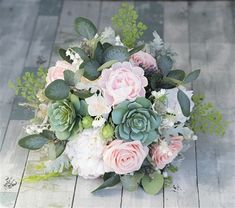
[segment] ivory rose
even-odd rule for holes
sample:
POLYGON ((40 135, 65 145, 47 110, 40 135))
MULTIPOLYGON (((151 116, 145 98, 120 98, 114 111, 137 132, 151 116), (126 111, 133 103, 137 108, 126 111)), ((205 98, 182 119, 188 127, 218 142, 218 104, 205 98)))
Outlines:
POLYGON ((137 66, 139 66, 146 70, 152 70, 157 69, 157 66, 155 58, 153 57, 149 54, 145 52, 141 51, 138 52, 134 54, 130 57, 130 62, 137 66))
POLYGON ((102 89, 105 99, 112 105, 116 105, 126 100, 134 101, 137 97, 144 97, 145 95, 145 91, 144 87, 146 87, 148 83, 147 79, 144 75, 144 71, 142 68, 135 66, 128 62, 124 62, 122 63, 118 62, 118 63, 113 64, 111 68, 103 70, 99 81, 99 84, 102 89))
POLYGON ((88 105, 88 112, 90 116, 97 116, 108 115, 111 110, 111 106, 108 105, 106 100, 100 95, 95 94, 90 97, 86 98, 85 100, 88 105))
POLYGON ((171 163, 181 150, 182 150, 183 146, 182 141, 183 137, 181 136, 176 136, 171 138, 170 144, 166 144, 168 143, 165 141, 161 141, 160 144, 155 144, 151 146, 150 153, 152 159, 157 168, 162 169, 168 164, 171 163))
POLYGON ((105 149, 103 155, 104 164, 106 172, 114 171, 117 174, 124 174, 131 173, 131 172, 139 170, 144 160, 148 154, 149 149, 148 148, 148 147, 142 145, 140 141, 126 142, 125 142, 121 140, 113 140, 105 149))
POLYGON ((48 71, 46 79, 47 83, 48 84, 49 84, 54 81, 58 79, 64 79, 64 74, 63 74, 65 70, 70 70, 74 71, 75 69, 75 67, 69 63, 65 61, 57 61, 55 66, 49 68, 48 71))

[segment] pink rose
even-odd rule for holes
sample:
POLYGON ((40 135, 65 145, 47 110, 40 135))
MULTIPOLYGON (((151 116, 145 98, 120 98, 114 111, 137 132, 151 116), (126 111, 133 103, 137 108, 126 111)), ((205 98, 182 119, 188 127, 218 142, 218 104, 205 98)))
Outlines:
POLYGON ((153 57, 149 54, 145 52, 141 51, 138 52, 134 54, 130 57, 130 62, 137 66, 139 66, 145 69, 146 70, 153 70, 157 69, 157 66, 155 58, 153 57))
POLYGON ((140 141, 126 142, 125 142, 121 140, 114 140, 108 145, 104 151, 103 156, 104 163, 106 171, 108 172, 113 171, 118 174, 124 174, 131 173, 131 172, 139 170, 145 158, 148 154, 149 149, 148 148, 143 146, 140 141))
POLYGON ((111 68, 109 69, 104 69, 102 72, 99 82, 99 84, 104 94, 105 99, 107 100, 110 105, 115 105, 127 100, 133 101, 134 100, 138 97, 144 97, 145 95, 145 91, 144 87, 147 86, 148 82, 146 77, 144 75, 144 71, 142 68, 134 66, 130 63, 129 62, 125 62, 121 63, 120 62, 113 64, 111 68))
POLYGON ((54 81, 58 79, 64 79, 64 74, 63 74, 65 70, 73 70, 71 71, 75 70, 75 67, 69 63, 65 61, 57 61, 55 66, 51 67, 48 69, 48 73, 46 78, 47 84, 49 84, 54 81))
POLYGON ((183 146, 182 141, 183 137, 181 136, 176 136, 171 138, 170 144, 167 144, 167 142, 163 141, 160 142, 160 144, 155 144, 151 146, 150 154, 152 158, 152 159, 155 164, 157 168, 162 169, 168 164, 171 163, 181 150, 182 150, 183 146))

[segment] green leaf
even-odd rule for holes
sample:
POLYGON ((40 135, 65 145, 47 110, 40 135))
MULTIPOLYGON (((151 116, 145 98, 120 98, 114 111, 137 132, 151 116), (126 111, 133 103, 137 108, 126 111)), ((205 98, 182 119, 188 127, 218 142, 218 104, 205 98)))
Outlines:
POLYGON ((154 195, 158 193, 162 188, 163 186, 164 180, 163 176, 159 173, 158 172, 154 172, 154 173, 150 175, 151 176, 146 175, 142 178, 141 183, 143 187, 145 192, 149 194, 154 195))
POLYGON ((183 115, 187 117, 190 115, 190 101, 188 97, 183 91, 179 89, 177 95, 178 100, 182 111, 183 115))
POLYGON ((154 90, 160 87, 160 83, 162 82, 163 76, 161 73, 155 73, 151 75, 150 78, 150 85, 153 90, 154 90))
POLYGON ((93 60, 89 60, 91 61, 85 62, 83 68, 84 66, 84 72, 83 76, 92 81, 96 79, 100 76, 101 72, 98 72, 97 69, 98 69, 100 65, 97 61, 93 60))
POLYGON ((120 177, 123 188, 127 190, 128 191, 136 191, 138 187, 138 185, 137 181, 135 177, 130 175, 125 175, 120 177))
POLYGON ((190 73, 185 77, 184 82, 184 83, 188 83, 193 81, 197 79, 200 73, 200 69, 199 69, 197 70, 196 70, 190 73))
POLYGON ((145 47, 144 43, 143 45, 138 46, 134 48, 130 51, 129 52, 130 56, 134 54, 135 53, 136 53, 141 50, 145 47))
POLYGON ((75 81, 74 76, 75 78, 75 73, 73 71, 69 70, 65 70, 63 74, 64 74, 64 80, 66 84, 70 86, 74 86, 75 85, 75 81))
POLYGON ((116 60, 122 62, 128 59, 129 55, 127 48, 122 46, 112 46, 108 48, 104 51, 104 62, 107 62, 111 60, 116 60))
POLYGON ((48 139, 42 135, 38 134, 32 134, 34 135, 29 135, 25 137, 24 137, 18 141, 18 143, 21 147, 31 150, 36 150, 42 148, 48 141, 48 139))
POLYGON ((167 77, 173 78, 177 80, 183 81, 185 77, 185 72, 182 70, 174 70, 170 71, 167 75, 167 77))
POLYGON ((94 93, 89 92, 91 91, 85 90, 77 90, 79 91, 75 91, 74 94, 78 96, 79 98, 84 99, 92 96, 94 93))
POLYGON ((97 29, 93 23, 89 20, 85 18, 81 17, 79 17, 75 19, 75 31, 80 35, 88 39, 89 40, 93 38, 96 34, 97 33, 97 29))
POLYGON ((61 57, 63 59, 69 63, 71 64, 73 62, 68 55, 67 57, 66 54, 66 50, 62 48, 59 49, 59 54, 61 57))
POLYGON ((104 43, 103 44, 103 49, 105 50, 113 45, 107 42, 104 43))
POLYGON ((46 130, 43 130, 43 132, 39 134, 42 135, 44 137, 45 137, 49 140, 55 140, 56 138, 56 137, 53 131, 48 130, 44 129, 46 130))
POLYGON ((56 80, 49 84, 45 90, 45 94, 48 99, 53 100, 61 100, 67 98, 69 95, 70 89, 67 84, 66 84, 64 80, 57 79, 59 80, 56 80))
POLYGON ((160 56, 158 59, 158 66, 160 70, 163 74, 163 75, 167 76, 166 75, 169 73, 173 66, 173 61, 171 57, 167 55, 163 55, 164 56, 160 56))
POLYGON ((56 158, 60 156, 64 151, 66 146, 64 141, 60 141, 56 143, 55 144, 55 148, 56 158))
POLYGON ((103 184, 102 184, 97 188, 93 191, 91 192, 93 193, 99 190, 101 190, 105 188, 114 186, 120 182, 120 176, 116 174, 114 175, 106 180, 105 180, 103 184))
POLYGON ((78 47, 73 47, 70 49, 74 50, 78 55, 79 53, 79 57, 80 56, 82 60, 87 61, 89 60, 89 58, 84 50, 78 47))
POLYGON ((80 106, 81 108, 79 97, 73 94, 70 95, 70 100, 72 103, 74 107, 77 114, 79 114, 80 106))
POLYGON ((94 59, 97 61, 101 64, 103 63, 103 54, 104 50, 101 43, 99 42, 98 41, 96 48, 94 52, 94 59))
POLYGON ((116 60, 111 60, 107 62, 100 66, 97 70, 98 71, 102 71, 104 69, 109 68, 115 63, 119 61, 116 60))

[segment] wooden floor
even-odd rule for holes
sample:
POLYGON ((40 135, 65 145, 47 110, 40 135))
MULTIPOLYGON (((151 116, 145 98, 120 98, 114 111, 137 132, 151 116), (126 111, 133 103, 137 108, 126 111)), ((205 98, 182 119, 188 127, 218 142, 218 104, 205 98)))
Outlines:
POLYGON ((49 181, 33 183, 20 182, 21 177, 35 173, 33 168, 43 156, 37 152, 29 152, 17 146, 17 141, 24 133, 24 127, 32 113, 17 106, 20 99, 14 96, 13 92, 7 87, 8 80, 14 80, 26 70, 35 70, 41 64, 47 67, 54 64, 57 58, 56 50, 60 47, 65 47, 77 42, 77 38, 73 31, 73 20, 78 16, 83 16, 92 19, 97 26, 101 29, 110 24, 110 18, 120 5, 120 1, 89 1, 37 0, 0 0, 0 117, 0 207, 35 208, 86 208, 90 207, 99 208, 111 207, 118 208, 235 208, 235 101, 235 3, 227 1, 172 2, 136 1, 135 5, 143 21, 148 24, 149 30, 145 37, 146 40, 150 40, 152 31, 156 29, 178 54, 177 61, 177 67, 188 70, 202 68, 201 78, 193 86, 195 91, 205 93, 208 100, 214 102, 222 111, 225 117, 230 123, 228 130, 224 138, 217 138, 200 135, 198 140, 185 155, 186 158, 181 168, 175 176, 174 185, 178 191, 170 189, 165 190, 156 196, 148 196, 141 189, 134 193, 128 193, 119 186, 111 190, 101 191, 95 195, 89 194, 100 182, 100 180, 88 181, 74 177, 64 177, 49 181), (7 186, 7 180, 18 182, 13 187, 7 186))

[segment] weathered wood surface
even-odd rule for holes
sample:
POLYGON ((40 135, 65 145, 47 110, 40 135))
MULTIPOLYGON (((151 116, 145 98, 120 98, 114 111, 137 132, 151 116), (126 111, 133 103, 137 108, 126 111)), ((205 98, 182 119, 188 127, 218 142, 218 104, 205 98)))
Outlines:
POLYGON ((235 168, 234 161, 235 157, 234 104, 233 98, 234 92, 235 44, 235 3, 227 1, 218 2, 188 2, 182 1, 172 2, 138 1, 134 3, 141 18, 150 28, 144 39, 150 41, 152 37, 151 32, 156 29, 166 42, 170 43, 172 47, 178 54, 176 58, 177 67, 190 71, 197 68, 202 68, 201 78, 192 86, 195 91, 204 93, 209 101, 214 102, 222 111, 225 117, 230 123, 228 130, 224 138, 216 138, 199 135, 198 141, 185 154, 186 158, 179 172, 174 175, 174 185, 179 188, 177 193, 172 189, 167 189, 156 196, 148 196, 140 189, 134 193, 127 192, 118 186, 109 191, 104 190, 94 195, 89 192, 100 184, 100 180, 89 181, 76 177, 64 177, 53 180, 34 183, 20 182, 21 178, 34 173, 33 168, 44 155, 40 152, 28 152, 17 146, 17 141, 24 133, 23 127, 27 124, 26 120, 32 115, 18 107, 19 98, 14 98, 14 94, 7 87, 7 80, 13 80, 25 70, 34 70, 41 64, 47 67, 54 64, 58 58, 56 50, 60 47, 67 47, 76 43, 77 37, 73 30, 73 20, 78 16, 83 16, 92 19, 100 30, 111 24, 111 16, 117 11, 120 1, 25 0, 0 0, 0 143, 1 147, 0 158, 1 163, 0 176, 0 207, 36 208, 81 207, 120 207, 124 208, 139 207, 149 208, 153 207, 166 208, 231 208, 235 207, 235 168), (7 177, 17 180, 17 184, 11 188, 4 187, 7 177))

